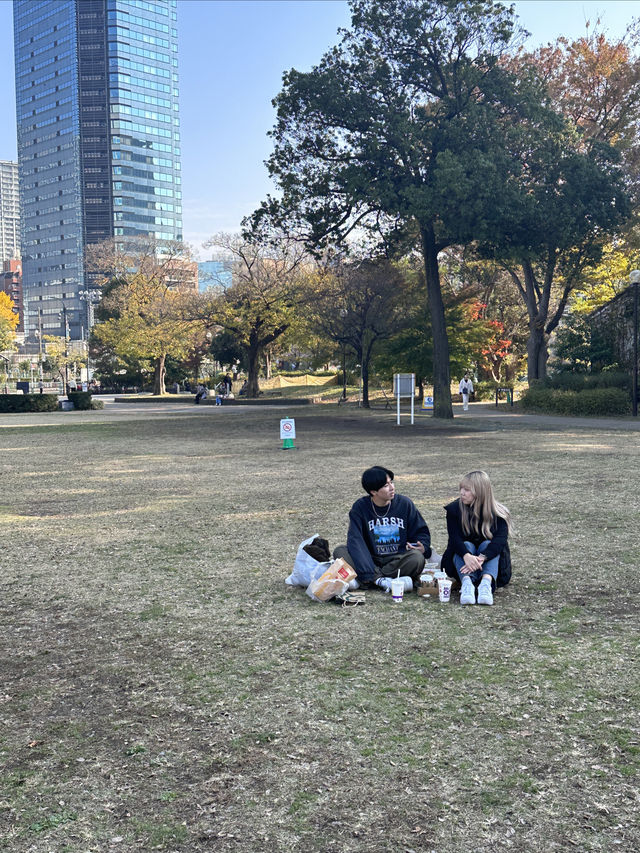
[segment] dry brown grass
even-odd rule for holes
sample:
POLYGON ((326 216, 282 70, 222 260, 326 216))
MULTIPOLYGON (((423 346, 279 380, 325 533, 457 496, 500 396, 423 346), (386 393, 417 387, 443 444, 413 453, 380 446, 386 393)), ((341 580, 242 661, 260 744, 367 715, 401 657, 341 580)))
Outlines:
POLYGON ((392 413, 323 409, 296 413, 298 451, 282 452, 278 434, 279 412, 226 409, 174 415, 87 413, 0 418, 2 485, 0 515, 3 543, 0 610, 3 679, 0 685, 0 848, 19 853, 114 851, 287 851, 345 853, 638 850, 638 537, 638 432, 510 427, 470 419, 439 428, 429 421, 397 429, 392 413), (345 539, 346 517, 363 468, 379 461, 395 470, 399 490, 418 502, 440 551, 444 546, 443 504, 454 496, 460 474, 479 466, 486 468, 515 518, 514 580, 490 608, 464 608, 408 597, 400 607, 381 594, 367 593, 367 606, 348 610, 314 602, 283 583, 300 540, 318 532, 335 545, 345 539))

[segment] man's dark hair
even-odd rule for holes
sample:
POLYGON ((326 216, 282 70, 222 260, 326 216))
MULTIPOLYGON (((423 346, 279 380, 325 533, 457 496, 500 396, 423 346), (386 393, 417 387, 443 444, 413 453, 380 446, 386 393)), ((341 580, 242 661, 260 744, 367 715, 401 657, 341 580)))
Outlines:
POLYGON ((361 483, 364 490, 369 494, 373 491, 377 491, 387 483, 387 475, 391 481, 395 478, 392 471, 381 466, 374 466, 364 471, 361 479, 361 483))

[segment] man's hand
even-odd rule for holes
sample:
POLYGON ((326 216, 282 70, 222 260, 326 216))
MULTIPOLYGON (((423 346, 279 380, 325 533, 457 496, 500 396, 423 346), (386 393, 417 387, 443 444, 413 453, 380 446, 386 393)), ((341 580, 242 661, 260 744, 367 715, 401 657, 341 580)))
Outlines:
POLYGON ((418 550, 424 554, 425 552, 425 547, 420 541, 412 543, 407 543, 406 550, 418 550))

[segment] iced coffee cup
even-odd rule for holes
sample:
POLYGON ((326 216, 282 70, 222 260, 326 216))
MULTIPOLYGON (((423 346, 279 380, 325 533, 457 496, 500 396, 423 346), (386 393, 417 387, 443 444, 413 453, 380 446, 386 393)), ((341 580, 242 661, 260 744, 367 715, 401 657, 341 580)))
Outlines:
POLYGON ((405 586, 403 578, 394 578, 391 583, 392 601, 397 603, 403 601, 404 591, 405 586))
POLYGON ((439 602, 446 603, 450 602, 451 590, 452 584, 452 580, 448 578, 438 578, 438 582, 439 602))

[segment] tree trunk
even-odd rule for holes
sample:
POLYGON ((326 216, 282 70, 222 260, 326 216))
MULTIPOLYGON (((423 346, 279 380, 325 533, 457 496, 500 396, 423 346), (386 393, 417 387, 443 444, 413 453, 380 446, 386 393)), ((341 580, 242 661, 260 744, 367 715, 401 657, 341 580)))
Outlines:
POLYGON ((421 237, 429 308, 431 316, 433 340, 433 353, 434 417, 446 419, 453 418, 450 383, 449 351, 444 309, 440 281, 438 262, 438 252, 432 227, 430 224, 421 228, 421 237))
POLYGON ((538 324, 532 325, 530 327, 529 337, 527 343, 527 376, 529 386, 533 381, 545 379, 547 370, 548 351, 547 346, 547 337, 543 329, 538 324))
POLYGON ((362 408, 370 408, 369 395, 369 365, 370 355, 368 355, 363 358, 361 369, 362 389, 362 408))
POLYGON ((156 358, 154 374, 154 385, 153 394, 160 396, 166 394, 165 383, 165 363, 166 355, 164 354, 156 358))
POLYGON ((534 268, 530 261, 522 261, 522 267, 525 283, 525 288, 520 287, 525 299, 529 320, 529 335, 527 343, 527 376, 529 386, 532 381, 545 379, 547 371, 548 351, 547 345, 549 337, 545 330, 549 311, 549 303, 555 265, 553 257, 546 265, 544 284, 540 287, 536 282, 534 268))
POLYGON ((258 380, 259 372, 259 366, 260 348, 257 343, 251 342, 248 351, 248 381, 246 396, 250 398, 257 398, 259 394, 259 384, 258 380))

